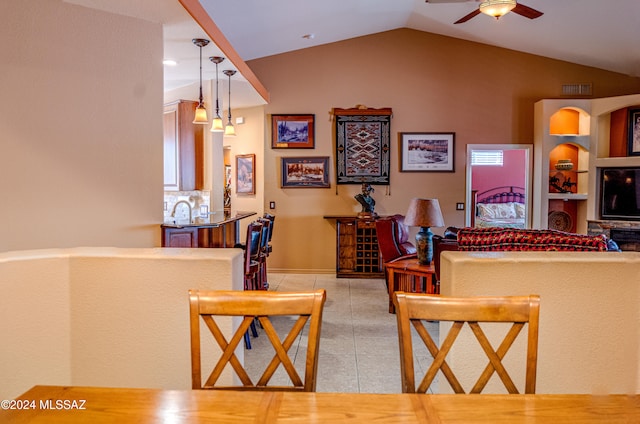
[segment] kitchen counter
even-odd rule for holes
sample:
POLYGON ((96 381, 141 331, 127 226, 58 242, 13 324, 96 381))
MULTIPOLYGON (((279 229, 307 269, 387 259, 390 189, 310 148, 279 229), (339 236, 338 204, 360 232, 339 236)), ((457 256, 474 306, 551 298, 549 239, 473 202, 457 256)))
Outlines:
POLYGON ((215 227, 239 220, 251 216, 256 215, 256 212, 243 212, 241 211, 233 213, 225 211, 217 211, 213 212, 210 212, 207 217, 197 217, 191 220, 193 222, 187 222, 186 220, 166 219, 162 226, 163 227, 179 228, 192 227, 215 227))
POLYGON ((237 245, 240 241, 240 220, 257 214, 256 212, 246 211, 240 211, 233 213, 225 211, 216 211, 208 214, 208 217, 196 217, 189 222, 185 220, 167 220, 161 225, 162 235, 162 247, 189 247, 212 248, 231 248, 237 245))

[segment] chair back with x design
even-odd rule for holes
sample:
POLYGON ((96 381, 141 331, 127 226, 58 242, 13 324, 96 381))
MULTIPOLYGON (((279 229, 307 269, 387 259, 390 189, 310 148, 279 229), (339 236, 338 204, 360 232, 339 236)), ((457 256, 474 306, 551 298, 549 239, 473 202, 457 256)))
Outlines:
POLYGON ((406 393, 426 393, 440 370, 456 393, 466 393, 456 376, 445 359, 465 323, 468 324, 489 361, 469 393, 481 393, 495 372, 509 393, 514 394, 519 392, 502 361, 520 332, 527 323, 527 348, 524 393, 535 394, 540 300, 539 295, 495 297, 475 297, 461 298, 397 292, 395 298, 401 361, 402 390, 406 393), (433 358, 433 362, 417 387, 414 369, 414 354, 411 324, 422 340, 433 358), (511 325, 498 348, 495 350, 479 323, 506 323, 511 325), (425 321, 451 322, 452 326, 439 347, 434 341, 424 326, 425 321))
POLYGON ((326 291, 302 292, 234 291, 206 291, 190 290, 190 319, 191 341, 192 389, 286 390, 291 391, 315 391, 323 307, 326 299, 326 291), (235 353, 247 330, 256 316, 276 353, 273 357, 260 377, 254 382, 235 353), (200 324, 204 323, 222 351, 222 353, 203 385, 200 324), (302 357, 301 349, 297 349, 296 360, 304 361, 304 379, 300 377, 288 352, 305 329, 307 341, 306 357, 302 357), (225 337, 219 321, 222 317, 242 317, 242 321, 229 340, 225 337), (278 316, 297 317, 286 335, 279 336, 271 320, 278 316), (227 365, 231 366, 242 386, 216 385, 227 365), (290 379, 291 385, 268 384, 276 371, 281 365, 290 379))

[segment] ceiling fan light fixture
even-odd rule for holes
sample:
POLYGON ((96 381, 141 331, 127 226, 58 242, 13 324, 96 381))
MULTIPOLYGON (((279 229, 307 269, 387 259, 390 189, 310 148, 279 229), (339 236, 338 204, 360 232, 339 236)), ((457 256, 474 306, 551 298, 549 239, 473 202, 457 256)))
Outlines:
POLYGON ((517 4, 516 0, 486 0, 481 3, 479 7, 480 12, 496 18, 497 19, 509 12, 515 8, 517 4))

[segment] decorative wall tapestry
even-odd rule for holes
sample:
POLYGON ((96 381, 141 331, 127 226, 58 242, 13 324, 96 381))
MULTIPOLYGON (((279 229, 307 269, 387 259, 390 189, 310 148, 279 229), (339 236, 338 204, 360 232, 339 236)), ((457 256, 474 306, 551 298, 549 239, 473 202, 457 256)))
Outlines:
POLYGON ((381 185, 389 185, 390 169, 390 123, 392 112, 391 108, 372 109, 364 107, 359 107, 351 109, 333 109, 336 122, 336 162, 337 184, 356 184, 367 183, 381 185))

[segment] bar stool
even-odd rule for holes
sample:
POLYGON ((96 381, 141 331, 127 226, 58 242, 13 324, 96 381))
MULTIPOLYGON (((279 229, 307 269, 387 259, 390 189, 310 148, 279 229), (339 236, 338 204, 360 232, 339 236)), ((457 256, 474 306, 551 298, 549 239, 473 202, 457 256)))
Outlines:
POLYGON ((257 221, 263 225, 260 245, 258 257, 258 260, 260 267, 258 278, 258 289, 264 290, 268 290, 269 287, 267 269, 267 261, 270 251, 268 243, 271 235, 272 221, 264 218, 259 218, 257 221))
MULTIPOLYGON (((252 222, 247 226, 246 245, 247 247, 244 252, 244 290, 258 290, 258 282, 260 271, 260 263, 259 259, 262 235, 263 233, 263 225, 258 222, 252 222)), ((251 345, 249 331, 244 334, 245 346, 247 349, 251 349, 251 345)), ((251 323, 250 329, 253 337, 258 337, 258 335, 255 323, 251 323)))
POLYGON ((271 222, 268 240, 268 246, 269 254, 272 250, 271 239, 272 239, 275 220, 276 216, 268 213, 264 213, 263 217, 271 222))

